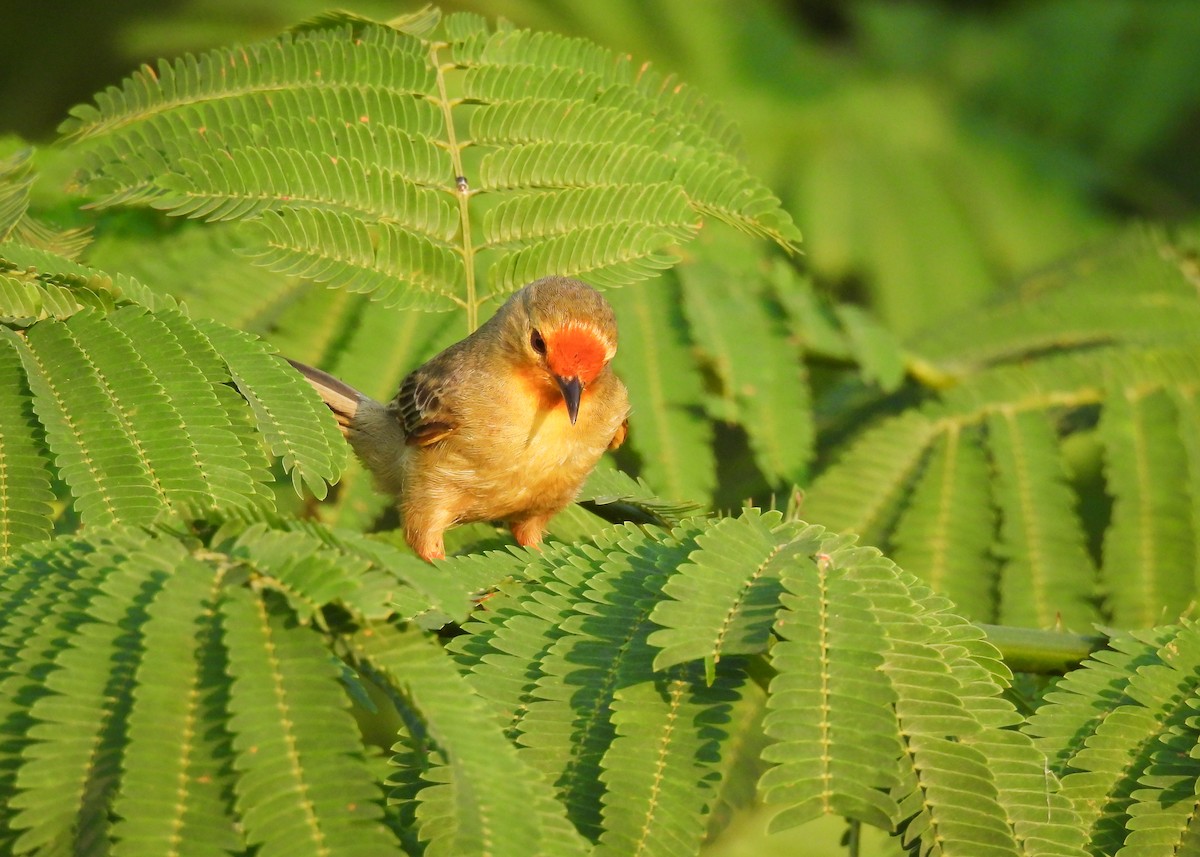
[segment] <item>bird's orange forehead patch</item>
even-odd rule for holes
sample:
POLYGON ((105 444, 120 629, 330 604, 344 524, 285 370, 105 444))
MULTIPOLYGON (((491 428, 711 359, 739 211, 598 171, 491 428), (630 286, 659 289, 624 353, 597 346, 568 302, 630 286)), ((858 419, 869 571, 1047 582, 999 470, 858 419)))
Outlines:
POLYGON ((592 329, 583 326, 572 325, 545 333, 547 349, 546 361, 551 372, 564 378, 577 377, 585 384, 594 380, 611 357, 608 346, 592 329))

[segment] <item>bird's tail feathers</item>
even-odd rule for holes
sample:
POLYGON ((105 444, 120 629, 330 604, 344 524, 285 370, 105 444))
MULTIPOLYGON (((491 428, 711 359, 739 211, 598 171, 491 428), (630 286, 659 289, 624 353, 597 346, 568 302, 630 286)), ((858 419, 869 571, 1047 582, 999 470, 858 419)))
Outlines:
POLYGON ((346 383, 323 371, 288 358, 289 363, 300 372, 319 394, 324 402, 334 415, 344 436, 346 435, 361 405, 367 397, 346 383))

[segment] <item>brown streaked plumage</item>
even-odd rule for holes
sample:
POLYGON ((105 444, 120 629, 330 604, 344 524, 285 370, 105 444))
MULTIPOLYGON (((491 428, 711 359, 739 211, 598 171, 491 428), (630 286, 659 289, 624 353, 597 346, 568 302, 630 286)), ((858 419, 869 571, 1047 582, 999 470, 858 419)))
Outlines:
POLYGON ((573 500, 604 450, 618 447, 626 437, 629 406, 625 387, 609 367, 617 346, 616 320, 607 301, 596 290, 574 279, 550 276, 519 289, 483 326, 406 376, 394 401, 382 405, 322 371, 295 363, 336 415, 342 430, 381 488, 396 498, 409 545, 427 560, 444 556, 443 531, 456 524, 485 520, 505 520, 521 545, 538 545, 551 518, 573 500))

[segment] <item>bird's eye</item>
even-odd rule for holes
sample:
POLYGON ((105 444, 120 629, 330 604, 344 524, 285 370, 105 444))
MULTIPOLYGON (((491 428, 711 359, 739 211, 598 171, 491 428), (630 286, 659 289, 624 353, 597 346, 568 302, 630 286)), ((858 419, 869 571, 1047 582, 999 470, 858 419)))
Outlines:
POLYGON ((539 330, 535 329, 531 332, 530 341, 530 345, 535 352, 542 356, 546 356, 547 348, 544 339, 539 330))

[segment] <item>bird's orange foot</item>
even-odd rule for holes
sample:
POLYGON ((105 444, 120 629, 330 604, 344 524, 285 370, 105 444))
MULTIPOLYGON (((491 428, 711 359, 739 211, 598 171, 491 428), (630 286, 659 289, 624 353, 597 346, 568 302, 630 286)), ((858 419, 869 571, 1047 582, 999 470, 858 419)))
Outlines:
POLYGON ((510 529, 519 546, 539 549, 544 535, 549 516, 510 521, 510 529))
POLYGON ((415 531, 406 529, 405 536, 407 542, 414 552, 425 561, 432 561, 436 559, 445 559, 446 556, 442 532, 415 531))

